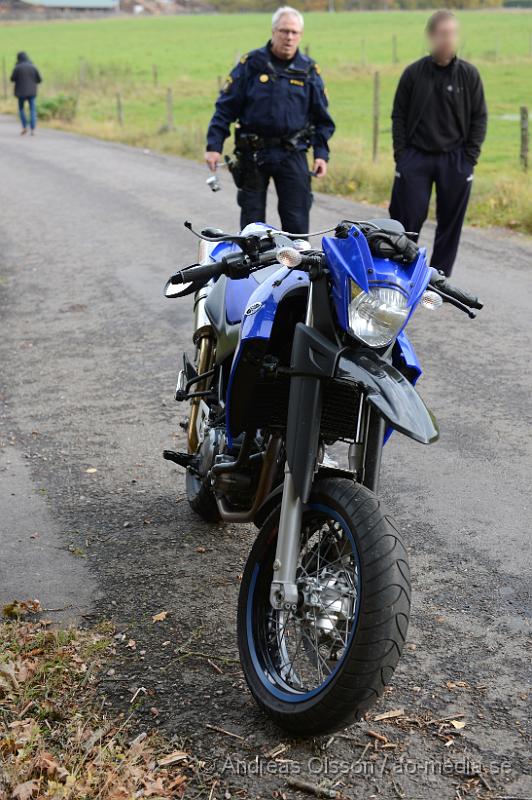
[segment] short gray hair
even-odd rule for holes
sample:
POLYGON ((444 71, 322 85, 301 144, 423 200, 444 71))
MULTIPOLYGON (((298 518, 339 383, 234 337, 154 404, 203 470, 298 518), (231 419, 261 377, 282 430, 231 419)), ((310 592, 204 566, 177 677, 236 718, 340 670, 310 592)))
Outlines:
POLYGON ((277 29, 279 22, 282 17, 288 15, 293 16, 297 18, 300 24, 302 31, 304 27, 304 20, 302 14, 296 9, 292 7, 288 6, 282 6, 277 9, 274 13, 272 17, 272 30, 277 29))

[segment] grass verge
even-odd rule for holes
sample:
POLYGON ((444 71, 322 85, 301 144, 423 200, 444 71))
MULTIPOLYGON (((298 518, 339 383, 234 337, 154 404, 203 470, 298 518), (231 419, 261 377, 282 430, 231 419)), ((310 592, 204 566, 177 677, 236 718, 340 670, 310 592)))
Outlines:
POLYGON ((40 610, 37 601, 10 604, 3 612, 10 619, 0 623, 0 799, 27 800, 50 798, 57 800, 78 800, 91 797, 101 800, 124 800, 135 797, 181 798, 187 785, 190 756, 184 751, 170 751, 168 742, 158 735, 142 733, 133 738, 129 717, 114 719, 106 717, 97 693, 98 676, 114 650, 112 627, 108 624, 92 630, 54 630, 48 621, 29 620, 25 617, 40 610))

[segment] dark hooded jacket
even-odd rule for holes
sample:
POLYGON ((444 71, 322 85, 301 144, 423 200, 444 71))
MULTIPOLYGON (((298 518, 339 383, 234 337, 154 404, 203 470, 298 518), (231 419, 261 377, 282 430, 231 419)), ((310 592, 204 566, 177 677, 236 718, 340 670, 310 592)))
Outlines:
POLYGON ((42 79, 38 70, 30 60, 26 53, 20 52, 17 56, 17 63, 11 75, 11 80, 14 84, 14 95, 18 98, 36 97, 37 93, 37 85, 41 83, 42 79))

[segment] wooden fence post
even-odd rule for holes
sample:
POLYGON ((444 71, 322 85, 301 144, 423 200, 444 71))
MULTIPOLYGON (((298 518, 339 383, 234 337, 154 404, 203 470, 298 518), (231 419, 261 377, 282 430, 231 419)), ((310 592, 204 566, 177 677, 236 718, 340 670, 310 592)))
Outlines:
POLYGON ((4 100, 7 100, 7 93, 8 89, 7 82, 7 75, 6 62, 5 57, 3 57, 2 61, 2 65, 3 87, 3 94, 4 100))
POLYGON ((166 98, 167 110, 167 131, 174 131, 175 129, 173 110, 173 94, 171 88, 167 88, 166 98))
POLYGON ((520 106, 520 130, 521 134, 520 141, 520 160, 525 171, 527 171, 528 167, 529 141, 529 111, 527 106, 520 106))
POLYGON ((157 65, 153 64, 152 69, 153 85, 156 87, 158 84, 158 70, 157 65))
POLYGON ((121 94, 117 92, 116 97, 116 108, 118 124, 123 127, 123 110, 121 94))
POLYGON ((398 56, 397 39, 397 35, 393 33, 392 40, 392 63, 395 64, 399 62, 398 56))
POLYGON ((374 74, 373 99, 373 136, 372 159, 376 163, 378 156, 379 122, 380 106, 380 75, 377 70, 374 74))

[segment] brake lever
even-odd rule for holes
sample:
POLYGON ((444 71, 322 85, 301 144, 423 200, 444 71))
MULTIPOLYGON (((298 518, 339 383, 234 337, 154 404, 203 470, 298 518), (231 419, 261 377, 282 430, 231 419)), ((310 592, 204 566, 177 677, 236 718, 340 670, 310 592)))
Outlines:
POLYGON ((476 311, 473 310, 453 297, 447 294, 432 284, 430 286, 431 291, 433 291, 441 297, 443 301, 452 305, 463 312, 467 314, 470 319, 475 319, 477 315, 476 311))
POLYGON ((236 244, 245 254, 252 257, 259 252, 259 246, 260 238, 255 234, 251 234, 247 236, 224 234, 212 237, 206 236, 194 229, 191 222, 185 221, 184 226, 192 233, 201 240, 213 243, 220 243, 224 242, 236 244))

